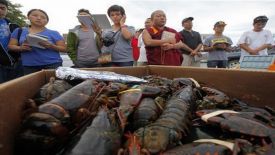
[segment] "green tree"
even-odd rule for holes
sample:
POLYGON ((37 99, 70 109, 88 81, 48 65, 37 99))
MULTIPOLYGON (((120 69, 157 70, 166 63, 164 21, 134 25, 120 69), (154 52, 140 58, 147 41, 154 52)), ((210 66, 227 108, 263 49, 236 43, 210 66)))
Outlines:
POLYGON ((16 4, 18 3, 13 4, 9 1, 8 0, 8 5, 9 5, 7 17, 12 23, 16 23, 17 24, 20 26, 25 26, 26 24, 26 19, 27 19, 25 15, 23 15, 23 14, 20 10, 20 8, 23 6, 20 4, 16 4))

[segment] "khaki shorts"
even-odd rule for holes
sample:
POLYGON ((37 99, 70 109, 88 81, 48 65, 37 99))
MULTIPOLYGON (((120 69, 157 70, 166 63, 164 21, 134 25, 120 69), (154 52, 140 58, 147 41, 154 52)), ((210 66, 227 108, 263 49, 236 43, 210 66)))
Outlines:
POLYGON ((195 61, 194 57, 189 55, 183 54, 182 53, 183 59, 182 66, 189 66, 196 67, 200 67, 200 61, 195 61))

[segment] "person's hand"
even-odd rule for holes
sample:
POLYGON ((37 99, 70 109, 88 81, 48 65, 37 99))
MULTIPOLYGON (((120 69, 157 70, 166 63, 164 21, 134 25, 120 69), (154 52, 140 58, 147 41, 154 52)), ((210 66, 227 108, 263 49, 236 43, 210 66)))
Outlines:
POLYGON ((231 46, 227 46, 225 49, 225 51, 230 52, 234 51, 233 50, 231 46))
POLYGON ((258 48, 254 49, 255 54, 256 53, 259 53, 261 50, 259 46, 258 48))
POLYGON ((224 49, 224 51, 227 47, 227 45, 223 43, 221 44, 216 44, 215 47, 217 49, 224 49))
POLYGON ((214 50, 216 50, 216 46, 213 45, 213 44, 209 47, 211 47, 211 51, 214 50))
POLYGON ((194 50, 190 53, 190 56, 194 56, 198 54, 198 52, 194 50))
POLYGON ((123 16, 120 21, 120 26, 121 26, 125 25, 126 19, 126 15, 123 15, 123 16))
POLYGON ((175 48, 174 47, 174 45, 170 43, 165 43, 160 47, 165 51, 175 48))
POLYGON ((22 45, 20 47, 20 51, 31 51, 32 49, 28 43, 22 43, 22 45))
POLYGON ((249 51, 250 55, 258 55, 258 52, 260 51, 253 49, 249 51))
POLYGON ((47 41, 46 41, 39 42, 40 45, 48 49, 52 49, 54 46, 54 45, 47 41))

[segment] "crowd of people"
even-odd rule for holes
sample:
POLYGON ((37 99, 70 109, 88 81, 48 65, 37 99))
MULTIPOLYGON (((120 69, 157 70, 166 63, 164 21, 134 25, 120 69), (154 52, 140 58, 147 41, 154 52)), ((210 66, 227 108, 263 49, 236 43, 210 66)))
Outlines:
MULTIPOLYGON (((0 0, 0 40, 3 51, 11 55, 15 60, 13 65, 5 65, 1 63, 0 68, 0 83, 13 79, 20 76, 36 72, 45 69, 55 69, 63 64, 60 56, 60 52, 67 52, 74 65, 73 67, 80 68, 103 67, 115 66, 119 67, 128 66, 160 65, 181 66, 190 66, 199 67, 200 63, 201 51, 208 52, 208 57, 207 66, 213 68, 226 68, 228 61, 226 53, 232 51, 232 40, 223 34, 226 24, 224 21, 215 22, 213 27, 214 33, 203 40, 199 32, 192 30, 194 17, 183 18, 182 22, 183 30, 179 32, 172 28, 166 26, 166 16, 164 11, 160 10, 154 11, 145 21, 144 28, 136 30, 134 27, 126 24, 126 14, 124 8, 118 5, 113 5, 108 8, 107 13, 113 24, 111 29, 106 29, 102 30, 97 24, 90 25, 86 25, 82 22, 69 31, 66 43, 62 36, 57 31, 48 29, 46 26, 49 21, 49 17, 45 11, 38 9, 33 9, 28 12, 27 17, 30 22, 28 26, 15 28, 6 17, 8 9, 8 4, 6 0, 0 0), (40 42, 42 48, 30 46, 26 39, 29 34, 35 34, 47 37, 47 41, 40 42)), ((268 20, 267 16, 258 16, 253 21, 253 29, 243 33, 238 42, 242 51, 241 58, 245 55, 267 55, 267 50, 272 46, 273 40, 272 33, 264 28, 268 20)), ((92 16, 88 9, 80 9, 76 15, 92 16)))

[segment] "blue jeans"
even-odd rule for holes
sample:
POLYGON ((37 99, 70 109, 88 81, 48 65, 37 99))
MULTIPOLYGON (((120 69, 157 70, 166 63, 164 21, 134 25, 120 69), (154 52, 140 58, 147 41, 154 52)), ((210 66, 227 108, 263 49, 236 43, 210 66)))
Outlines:
POLYGON ((112 65, 115 67, 129 67, 127 66, 132 67, 133 65, 133 61, 128 61, 130 62, 112 62, 112 65))
POLYGON ((207 62, 207 67, 210 68, 217 68, 215 67, 220 68, 227 68, 228 64, 228 61, 226 60, 211 60, 207 62))
POLYGON ((22 61, 20 60, 17 62, 12 66, 0 66, 0 83, 3 83, 16 78, 23 76, 23 70, 22 61))
POLYGON ((30 74, 36 72, 41 71, 43 69, 55 69, 61 66, 62 66, 62 62, 60 62, 56 63, 47 65, 37 66, 24 66, 24 75, 30 74))

